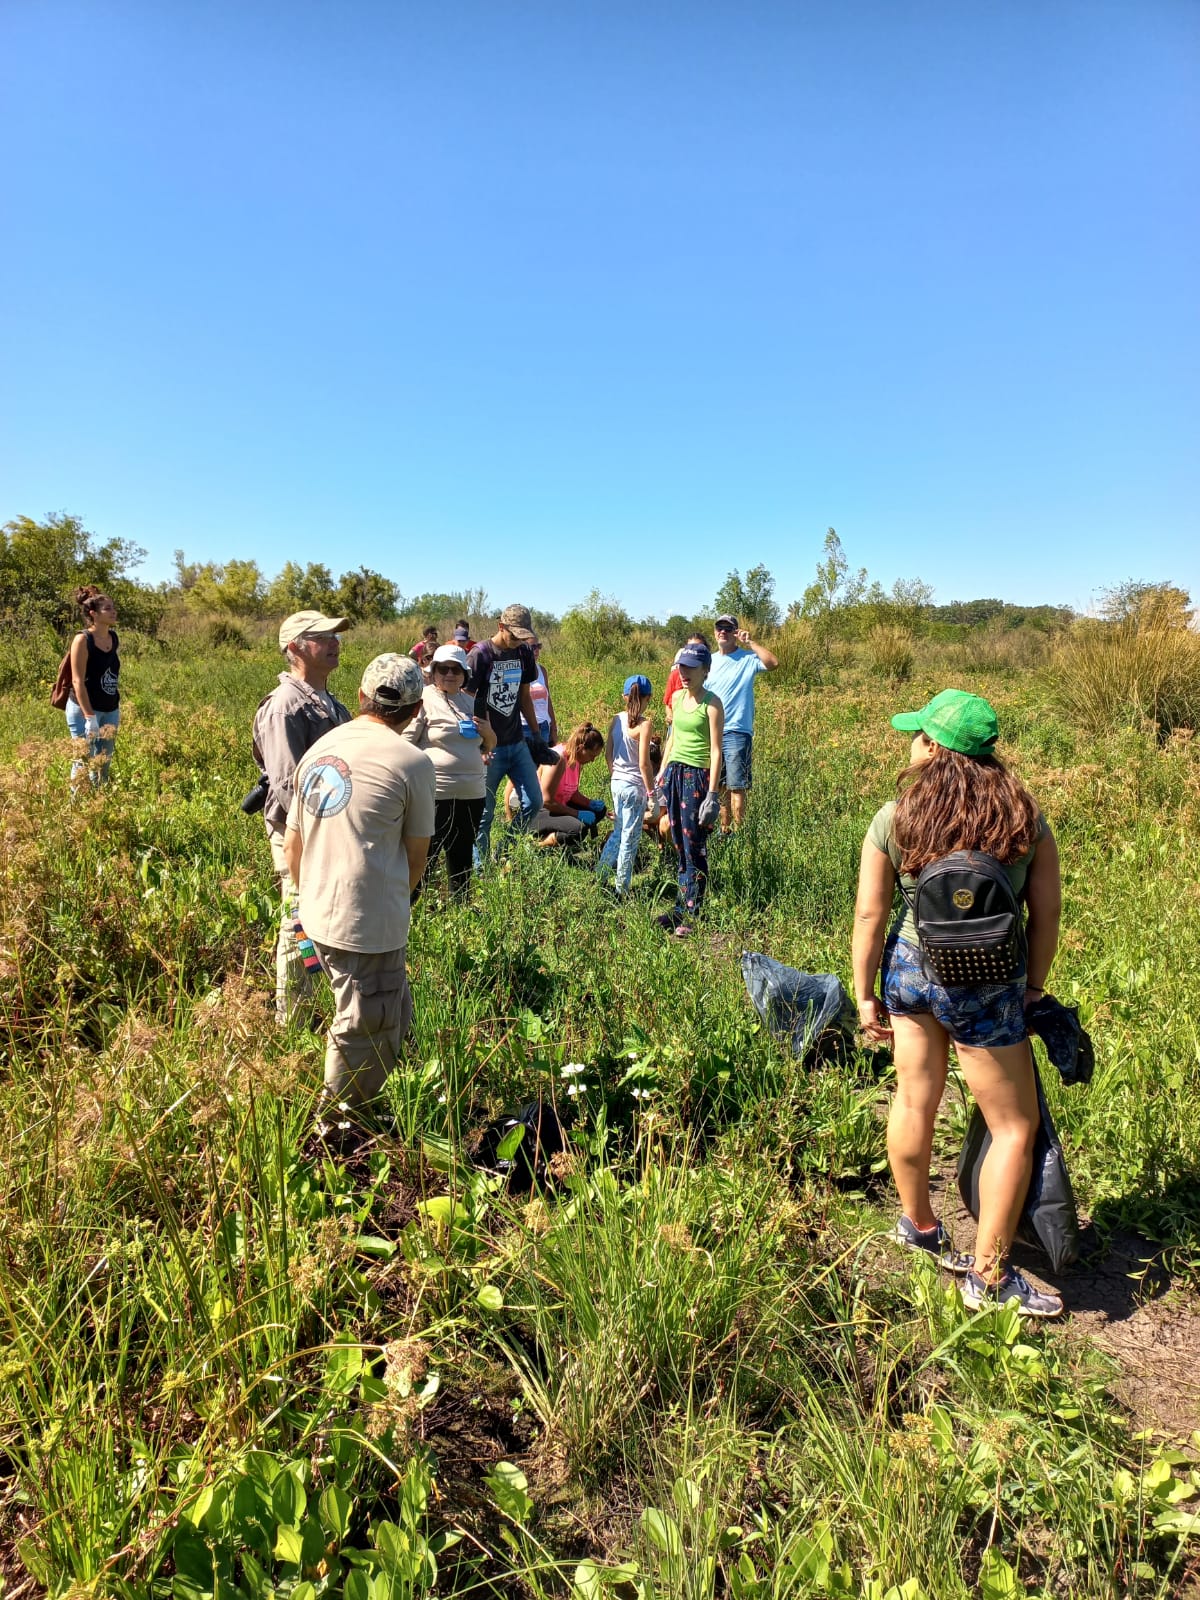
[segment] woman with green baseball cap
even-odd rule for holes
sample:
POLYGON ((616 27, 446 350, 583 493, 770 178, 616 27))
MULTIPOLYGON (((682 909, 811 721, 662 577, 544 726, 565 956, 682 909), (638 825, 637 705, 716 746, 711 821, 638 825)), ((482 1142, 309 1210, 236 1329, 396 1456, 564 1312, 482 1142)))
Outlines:
POLYGON ((899 777, 899 798, 884 805, 874 817, 862 847, 853 939, 854 978, 862 1033, 868 1040, 892 1043, 898 1083, 887 1126, 889 1159, 903 1210, 895 1233, 901 1244, 924 1251, 964 1278, 963 1297, 968 1306, 1014 1301, 1023 1315, 1052 1318, 1062 1312, 1061 1297, 1036 1290, 1007 1260, 1030 1181, 1039 1111, 1024 1010, 1041 996, 1057 946, 1061 896, 1057 846, 1032 794, 995 756, 997 716, 985 698, 948 688, 917 710, 892 717, 894 728, 913 734, 909 765, 899 777), (910 898, 923 867, 961 849, 984 852, 1000 863, 1015 893, 1026 900, 1026 972, 1011 982, 943 986, 934 980, 923 961, 912 910, 905 903, 890 934, 886 931, 897 881, 910 898), (950 1041, 993 1138, 980 1174, 980 1213, 974 1258, 954 1252, 931 1206, 929 1172, 936 1112, 945 1087, 950 1041))

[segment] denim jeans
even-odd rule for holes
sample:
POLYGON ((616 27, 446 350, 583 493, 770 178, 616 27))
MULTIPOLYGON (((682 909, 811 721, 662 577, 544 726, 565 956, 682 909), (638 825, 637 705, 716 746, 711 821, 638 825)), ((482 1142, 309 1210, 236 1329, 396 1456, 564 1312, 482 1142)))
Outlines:
POLYGON ((630 887, 648 801, 643 786, 614 781, 612 787, 614 814, 613 829, 601 852, 597 872, 603 872, 615 869, 615 886, 618 893, 625 893, 630 887))
POLYGON ((520 814, 512 826, 526 832, 542 808, 543 801, 536 765, 524 738, 515 743, 496 747, 487 766, 487 772, 484 805, 474 849, 474 865, 477 872, 489 858, 491 828, 496 806, 496 796, 505 779, 511 779, 520 803, 520 814))
MULTIPOLYGON (((112 729, 108 738, 100 737, 87 740, 87 756, 80 754, 72 764, 71 779, 73 785, 85 772, 94 787, 108 781, 116 731, 120 718, 119 708, 111 711, 100 711, 96 713, 101 730, 112 729)), ((86 740, 86 718, 79 704, 72 697, 65 708, 67 726, 73 740, 82 741, 86 740)))

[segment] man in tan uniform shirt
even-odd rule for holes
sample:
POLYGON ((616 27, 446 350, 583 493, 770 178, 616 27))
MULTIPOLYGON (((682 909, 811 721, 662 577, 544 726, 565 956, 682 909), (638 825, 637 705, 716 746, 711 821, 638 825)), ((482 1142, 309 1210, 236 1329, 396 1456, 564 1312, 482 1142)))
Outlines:
POLYGON ((412 1008, 405 963, 411 895, 421 879, 435 822, 435 773, 429 758, 399 736, 420 708, 424 685, 421 670, 410 657, 385 653, 368 663, 358 692, 358 718, 325 734, 299 762, 283 847, 290 875, 298 886, 300 920, 330 978, 336 1010, 329 1032, 325 1062, 325 1089, 331 1100, 355 1110, 379 1098, 411 1022, 412 1008))

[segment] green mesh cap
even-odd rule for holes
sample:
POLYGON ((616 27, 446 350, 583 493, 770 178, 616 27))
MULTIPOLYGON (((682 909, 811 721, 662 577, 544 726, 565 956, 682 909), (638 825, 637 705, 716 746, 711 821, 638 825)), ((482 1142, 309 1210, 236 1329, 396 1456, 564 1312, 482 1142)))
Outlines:
POLYGON ((893 728, 907 732, 923 732, 931 740, 944 747, 969 756, 989 755, 993 753, 999 732, 996 714, 989 702, 981 697, 956 689, 948 689, 939 693, 918 711, 898 714, 891 719, 893 728))

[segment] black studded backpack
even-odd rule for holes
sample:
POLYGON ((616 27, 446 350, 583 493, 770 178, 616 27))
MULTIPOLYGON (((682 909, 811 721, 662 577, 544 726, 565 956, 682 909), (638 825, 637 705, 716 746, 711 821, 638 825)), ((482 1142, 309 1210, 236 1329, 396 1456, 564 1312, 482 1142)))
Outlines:
POLYGON ((1025 972, 1026 950, 1021 907, 1005 868, 998 859, 982 851, 959 850, 928 863, 921 872, 911 895, 901 887, 901 893, 913 913, 927 977, 945 987, 968 987, 1013 982, 1025 972))

